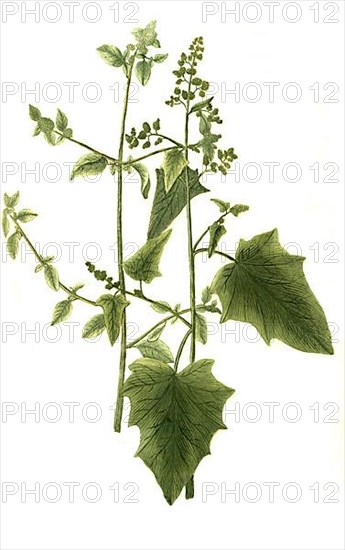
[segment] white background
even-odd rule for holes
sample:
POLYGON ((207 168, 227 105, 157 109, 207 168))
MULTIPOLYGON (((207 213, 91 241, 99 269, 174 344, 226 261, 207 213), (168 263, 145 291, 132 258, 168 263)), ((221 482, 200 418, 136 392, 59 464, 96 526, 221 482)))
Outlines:
MULTIPOLYGON (((33 271, 34 261, 30 255, 13 262, 2 256, 3 353, 2 401, 18 404, 19 412, 2 418, 2 480, 30 488, 39 483, 39 502, 19 489, 3 506, 2 549, 77 549, 342 549, 342 333, 343 187, 342 164, 342 53, 343 2, 319 3, 320 21, 315 23, 315 2, 298 2, 302 17, 294 24, 295 8, 284 12, 285 1, 279 3, 272 23, 263 2, 254 3, 263 10, 256 24, 246 21, 256 15, 240 1, 239 16, 221 14, 221 3, 209 3, 207 10, 217 12, 204 19, 202 2, 145 2, 119 4, 119 22, 114 21, 113 2, 99 2, 100 20, 93 24, 82 19, 83 1, 75 8, 75 23, 68 22, 68 8, 60 2, 62 19, 55 23, 44 20, 40 1, 40 22, 21 15, 22 4, 32 8, 33 2, 16 2, 19 11, 2 24, 2 81, 17 83, 19 92, 2 99, 2 161, 19 165, 18 173, 6 178, 3 164, 2 185, 9 194, 21 189, 21 205, 36 210, 40 217, 26 227, 33 241, 40 247, 59 242, 61 258, 56 264, 63 282, 69 285, 81 280, 87 283, 84 294, 96 299, 104 290, 84 269, 85 254, 95 254, 90 242, 100 243, 102 254, 98 267, 114 271, 115 211, 116 186, 108 173, 96 182, 68 182, 68 170, 62 163, 75 161, 85 152, 71 143, 52 149, 41 137, 32 138, 33 123, 28 118, 28 103, 38 104, 44 115, 54 118, 57 106, 67 113, 76 138, 116 156, 121 103, 109 88, 119 81, 121 98, 124 79, 121 70, 113 70, 98 57, 95 49, 106 42, 122 48, 128 43, 131 29, 157 18, 162 51, 170 53, 166 63, 155 67, 148 87, 135 89, 129 115, 129 127, 160 117, 163 130, 181 140, 183 112, 164 106, 173 89, 176 60, 194 36, 204 35, 207 52, 199 73, 224 91, 240 84, 240 98, 215 92, 215 102, 222 110, 224 146, 235 146, 241 169, 249 163, 258 163, 263 171, 260 181, 249 183, 250 171, 236 182, 233 174, 223 183, 217 175, 206 182, 215 197, 251 205, 251 211, 228 223, 227 247, 231 252, 238 240, 278 227, 281 241, 291 252, 306 255, 305 273, 334 331, 335 356, 304 354, 275 341, 268 347, 242 324, 229 323, 216 330, 216 316, 210 316, 210 342, 197 355, 216 358, 214 375, 237 391, 226 407, 225 420, 230 429, 217 434, 212 443, 212 455, 204 459, 196 473, 196 497, 188 502, 181 496, 172 508, 167 505, 150 471, 134 455, 139 439, 138 429, 125 426, 120 436, 112 432, 113 403, 116 395, 118 345, 111 349, 104 335, 97 344, 80 339, 81 325, 95 313, 85 304, 76 304, 72 321, 77 322, 73 344, 69 342, 68 324, 61 327, 61 333, 47 329, 53 306, 64 294, 55 295, 33 271), (45 94, 21 96, 20 90, 56 82, 63 92, 59 102, 50 101, 45 94), (93 103, 84 98, 80 90, 89 82, 100 83, 102 99, 93 103), (103 490, 98 502, 91 503, 82 498, 82 488, 92 481, 103 490), (303 92, 299 102, 289 102, 281 91, 288 82, 296 82, 303 92), (286 181, 282 168, 289 162, 299 163, 302 173, 298 182, 286 181), (63 490, 60 501, 53 503, 44 498, 44 485, 50 482, 63 490), (242 93, 243 87, 253 81, 263 96, 255 102, 242 93), (53 171, 44 177, 46 163, 61 164, 61 178, 52 184, 53 171), (81 409, 89 402, 97 403, 102 415, 98 422, 86 421, 96 408, 81 409), (326 162, 340 165, 335 182, 323 181, 332 170, 323 168, 326 162), (50 402, 63 412, 59 422, 48 422, 54 411, 43 407, 50 402), (340 86, 331 103, 323 101, 333 88, 322 89, 329 81, 340 86), (287 482, 301 489, 301 499, 293 504, 294 488, 284 496, 287 482), (271 183, 264 162, 280 162, 271 183), (74 101, 69 100, 66 82, 79 82, 74 101), (41 410, 37 418, 19 414, 37 403, 41 410), (256 483, 263 495, 253 503, 254 487, 246 494, 247 483, 256 483), (264 82, 279 82, 271 103, 264 82), (38 161, 39 181, 19 168, 31 168, 38 161), (69 503, 67 482, 77 482, 74 501, 69 503), (278 482, 273 502, 269 501, 267 482, 278 482), (69 421, 67 402, 77 402, 74 421, 69 421), (267 402, 276 402, 274 421, 269 423, 267 402), (223 489, 233 489, 237 482, 240 491, 239 502, 223 489), (323 21, 338 6, 337 24, 323 21), (320 164, 320 182, 316 182, 310 166, 320 164), (68 242, 76 243, 74 260, 68 257, 68 242), (332 502, 326 502, 334 484, 340 487, 332 502), (317 102, 310 87, 319 82, 320 97, 317 102), (310 487, 320 484, 319 503, 310 487), (288 421, 298 410, 303 414, 298 422, 288 421), (38 324, 36 337, 24 332, 38 324), (247 421, 259 411, 263 416, 256 422, 247 421), (119 502, 114 502, 114 483, 119 489, 119 502), (318 406, 320 410, 319 423, 313 417, 318 406), (333 415, 324 422, 337 405, 341 409, 333 415), (127 503, 134 486, 137 492, 127 503), (256 409, 245 405, 255 401, 256 409)), ((161 263, 164 278, 156 279, 147 292, 155 298, 186 304, 188 299, 187 258, 184 241, 185 215, 179 217, 161 263)), ((125 192, 125 236, 127 255, 144 243, 152 198, 142 201, 138 183, 129 180, 125 192)), ((205 195, 193 201, 196 236, 218 215, 215 207, 205 195)), ((133 331, 144 332, 159 316, 134 300, 129 315, 133 331)), ((198 292, 210 281, 220 260, 205 263, 198 257, 198 292)), ((175 350, 183 330, 176 324, 167 341, 175 350)), ((96 13, 91 5, 86 17, 94 19, 96 13)), ((148 164, 152 169, 160 165, 157 157, 148 164)), ((54 6, 45 18, 55 18, 54 6)))

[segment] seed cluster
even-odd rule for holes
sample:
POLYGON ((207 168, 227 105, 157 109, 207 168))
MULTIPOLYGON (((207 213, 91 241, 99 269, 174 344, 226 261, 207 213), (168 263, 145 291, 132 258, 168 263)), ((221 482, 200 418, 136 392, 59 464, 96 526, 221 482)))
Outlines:
POLYGON ((142 145, 143 149, 151 147, 151 138, 156 137, 154 144, 158 145, 163 142, 163 138, 158 136, 157 135, 160 129, 160 119, 156 119, 152 124, 152 130, 151 125, 147 122, 142 123, 142 129, 138 132, 136 128, 132 128, 130 134, 126 134, 125 137, 130 150, 131 149, 138 147, 140 141, 143 141, 142 145))
POLYGON ((106 283, 105 289, 109 290, 120 287, 118 282, 113 283, 113 277, 109 276, 105 270, 97 270, 95 265, 88 261, 84 264, 87 266, 89 272, 93 274, 96 279, 97 280, 102 281, 106 281, 107 285, 106 283))

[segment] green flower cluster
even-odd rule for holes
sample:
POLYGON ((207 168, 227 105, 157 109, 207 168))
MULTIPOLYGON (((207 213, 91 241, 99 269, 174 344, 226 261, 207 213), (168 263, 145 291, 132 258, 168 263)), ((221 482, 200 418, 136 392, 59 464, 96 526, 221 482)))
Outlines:
POLYGON ((114 288, 119 288, 119 283, 117 282, 113 283, 113 277, 109 276, 105 270, 97 270, 95 265, 88 261, 84 264, 87 266, 89 272, 93 274, 96 279, 97 280, 102 281, 106 281, 106 286, 104 287, 108 290, 110 290, 114 288))
MULTIPOLYGON (((151 138, 157 136, 160 129, 160 119, 156 119, 152 124, 152 130, 151 125, 147 122, 143 122, 142 128, 139 132, 134 128, 131 129, 131 133, 124 135, 130 149, 132 149, 139 146, 139 142, 143 141, 142 147, 145 149, 151 147, 151 138)), ((163 141, 163 137, 157 137, 154 142, 155 145, 159 145, 163 141)))

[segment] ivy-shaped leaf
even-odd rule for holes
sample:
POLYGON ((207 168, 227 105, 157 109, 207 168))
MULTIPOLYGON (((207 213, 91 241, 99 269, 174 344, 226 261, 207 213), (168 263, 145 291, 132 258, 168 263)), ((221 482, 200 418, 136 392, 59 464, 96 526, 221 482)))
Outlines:
POLYGON ((210 236, 210 240, 208 250, 208 257, 210 258, 214 253, 221 239, 226 233, 226 229, 223 223, 223 220, 213 223, 210 227, 209 232, 210 236))
POLYGON ((212 291, 218 294, 223 308, 221 323, 231 319, 251 323, 258 331, 267 344, 275 338, 298 350, 326 354, 333 354, 333 350, 330 333, 324 313, 308 284, 303 271, 303 262, 305 258, 289 254, 279 243, 277 229, 254 237, 250 241, 241 240, 236 253, 236 261, 222 268, 216 275, 212 285, 212 291))
POLYGON ((105 328, 105 319, 103 314, 97 314, 89 320, 83 328, 82 337, 86 339, 95 339, 104 332, 105 328))
POLYGON ((155 359, 168 363, 175 361, 172 354, 168 346, 163 341, 159 340, 152 341, 148 340, 145 340, 134 346, 139 350, 143 357, 155 359))
MULTIPOLYGON (((186 205, 187 201, 186 191, 185 170, 181 175, 170 190, 166 193, 164 179, 164 171, 161 169, 156 170, 157 180, 157 184, 149 223, 148 236, 149 239, 156 237, 163 231, 168 228, 175 218, 179 215, 186 205)), ((200 194, 210 191, 200 184, 197 171, 191 170, 188 166, 188 177, 190 188, 190 194, 192 199, 200 194)))
POLYGON ((149 172, 145 165, 141 163, 136 163, 132 165, 133 169, 139 174, 141 181, 141 191, 144 198, 147 200, 151 184, 149 172))
POLYGON ((163 167, 165 178, 165 188, 166 192, 170 192, 169 191, 175 183, 187 164, 187 161, 183 152, 183 151, 177 148, 171 150, 166 152, 164 156, 163 167))
POLYGON ((150 239, 132 256, 124 263, 125 270, 128 276, 135 280, 142 281, 146 283, 151 283, 154 278, 161 276, 159 269, 159 262, 163 252, 164 247, 171 234, 171 230, 168 230, 157 237, 150 239))
POLYGON ((249 210, 249 206, 240 204, 237 204, 230 208, 231 215, 232 214, 236 217, 241 213, 245 212, 249 210))
POLYGON ((72 313, 73 307, 71 300, 65 300, 56 304, 56 305, 53 312, 53 317, 51 325, 53 326, 66 320, 70 317, 71 313, 72 313))
POLYGON ((110 342, 113 347, 119 335, 120 331, 121 323, 124 310, 129 304, 121 294, 115 296, 111 294, 103 294, 97 301, 97 305, 100 305, 103 309, 104 315, 105 325, 110 342))
POLYGON ((104 45, 96 49, 104 61, 108 64, 114 67, 121 67, 124 63, 124 58, 121 52, 117 47, 110 45, 104 45))
POLYGON ((129 397, 131 405, 129 426, 137 425, 140 430, 140 445, 136 453, 153 472, 167 502, 172 505, 183 489, 190 480, 202 458, 210 453, 210 442, 216 430, 227 429, 222 419, 222 412, 225 402, 235 391, 218 382, 211 372, 213 360, 204 359, 190 365, 178 374, 164 362, 147 358, 140 358, 130 366, 132 373, 125 383, 124 394, 129 397))
POLYGON ((18 213, 17 218, 20 222, 26 223, 31 221, 37 217, 37 214, 31 210, 29 209, 23 209, 18 213))
POLYGON ((103 156, 99 154, 94 153, 90 153, 81 157, 74 166, 69 180, 73 181, 75 177, 80 176, 86 176, 97 175, 103 172, 107 165, 107 159, 103 156))
POLYGON ((45 279, 48 285, 52 290, 57 291, 58 291, 60 287, 59 276, 56 268, 52 265, 48 263, 44 265, 44 271, 45 279))

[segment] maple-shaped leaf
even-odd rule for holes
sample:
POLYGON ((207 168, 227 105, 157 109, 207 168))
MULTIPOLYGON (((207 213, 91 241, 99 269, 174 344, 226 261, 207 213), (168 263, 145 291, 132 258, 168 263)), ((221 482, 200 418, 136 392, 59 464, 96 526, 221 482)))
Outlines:
POLYGON ((153 472, 167 502, 172 505, 183 489, 190 480, 202 458, 210 453, 210 442, 217 429, 227 429, 222 419, 222 412, 225 402, 235 392, 221 383, 210 373, 214 361, 206 358, 193 363, 177 374, 167 363, 153 359, 142 358, 135 361, 130 367, 132 373, 125 383, 123 394, 130 398, 131 408, 129 419, 129 426, 137 425, 140 430, 140 445, 136 453, 153 472))
POLYGON ((298 350, 326 354, 333 354, 330 332, 324 312, 308 284, 303 271, 303 257, 289 254, 279 243, 277 229, 253 237, 250 241, 241 240, 236 253, 235 262, 225 266, 217 273, 211 287, 212 292, 218 295, 223 308, 221 323, 231 319, 251 323, 258 331, 267 344, 275 338, 298 350))

